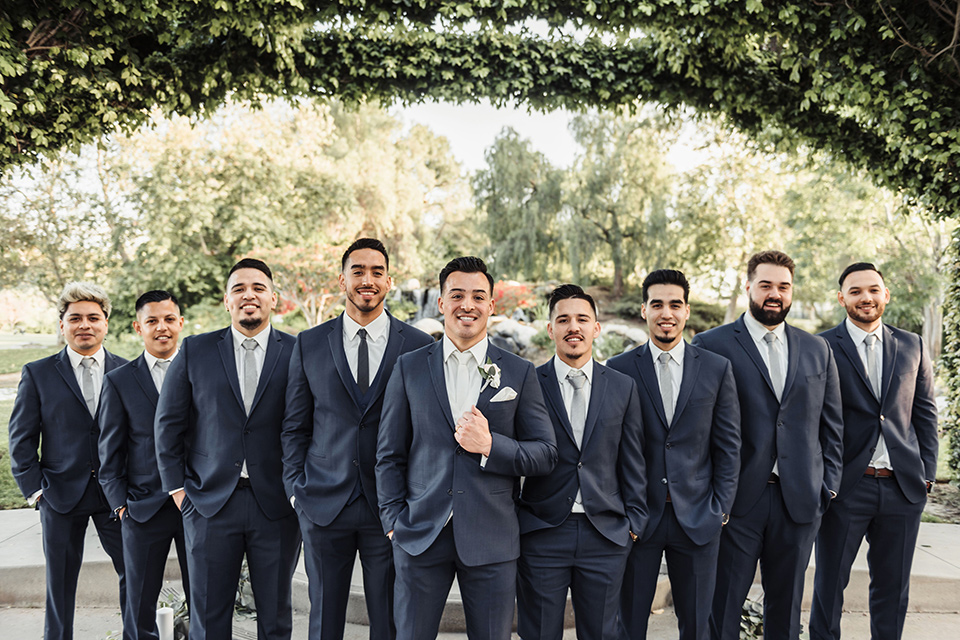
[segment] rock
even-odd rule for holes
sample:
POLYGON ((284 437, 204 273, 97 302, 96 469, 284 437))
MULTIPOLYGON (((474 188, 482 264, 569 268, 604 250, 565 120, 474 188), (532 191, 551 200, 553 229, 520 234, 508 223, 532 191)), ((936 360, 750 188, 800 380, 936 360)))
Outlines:
POLYGON ((411 324, 412 326, 432 336, 436 340, 442 338, 444 331, 443 324, 438 320, 431 318, 422 318, 411 324))

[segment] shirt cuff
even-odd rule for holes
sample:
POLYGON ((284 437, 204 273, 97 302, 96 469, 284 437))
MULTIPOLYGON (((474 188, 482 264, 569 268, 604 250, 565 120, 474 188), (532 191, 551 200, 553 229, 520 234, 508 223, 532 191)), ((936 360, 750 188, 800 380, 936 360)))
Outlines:
POLYGON ((184 491, 184 487, 181 487, 179 488, 168 492, 168 495, 172 495, 171 496, 180 491, 184 491))
POLYGON ((294 507, 295 509, 295 496, 290 496, 289 500, 290 502, 291 507, 294 507))
POLYGON ((484 469, 488 459, 489 458, 485 455, 481 454, 480 467, 484 469))
POLYGON ((28 505, 33 506, 37 501, 42 494, 42 490, 38 490, 28 497, 27 502, 28 500, 28 505))

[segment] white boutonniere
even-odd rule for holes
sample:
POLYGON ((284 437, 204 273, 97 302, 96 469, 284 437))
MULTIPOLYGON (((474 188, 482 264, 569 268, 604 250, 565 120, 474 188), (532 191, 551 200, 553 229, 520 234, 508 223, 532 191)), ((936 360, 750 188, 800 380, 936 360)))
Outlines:
POLYGON ((500 368, 488 357, 486 363, 478 366, 480 374, 484 381, 480 391, 481 393, 489 386, 495 389, 499 389, 501 376, 500 368))

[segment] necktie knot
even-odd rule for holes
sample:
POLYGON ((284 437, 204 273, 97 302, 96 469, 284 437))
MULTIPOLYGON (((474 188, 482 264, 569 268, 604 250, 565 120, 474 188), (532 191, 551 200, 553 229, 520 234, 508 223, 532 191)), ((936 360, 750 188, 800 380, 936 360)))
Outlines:
POLYGON ((456 360, 460 366, 468 366, 472 360, 472 356, 471 352, 467 351, 462 352, 460 351, 454 351, 453 356, 456 360))
POLYGON ((245 338, 241 344, 242 348, 246 350, 251 351, 255 350, 257 346, 257 341, 252 338, 245 338))
POLYGON ((166 372, 170 364, 170 360, 157 360, 154 367, 162 372, 166 372))
POLYGON ((90 369, 95 361, 93 357, 83 357, 80 363, 81 367, 85 369, 90 369))
POLYGON ((877 335, 873 333, 869 333, 865 338, 865 343, 868 348, 873 348, 876 344, 879 339, 877 335))
POLYGON ((586 376, 582 370, 573 370, 567 374, 567 379, 570 383, 575 389, 579 390, 583 388, 587 380, 586 376))
POLYGON ((669 352, 663 352, 659 355, 658 360, 661 365, 667 366, 673 358, 669 352))
POLYGON ((777 341, 777 336, 772 331, 768 331, 764 336, 764 340, 771 346, 777 341))
POLYGON ((362 342, 366 342, 368 335, 366 329, 362 328, 360 328, 357 332, 357 334, 362 342))

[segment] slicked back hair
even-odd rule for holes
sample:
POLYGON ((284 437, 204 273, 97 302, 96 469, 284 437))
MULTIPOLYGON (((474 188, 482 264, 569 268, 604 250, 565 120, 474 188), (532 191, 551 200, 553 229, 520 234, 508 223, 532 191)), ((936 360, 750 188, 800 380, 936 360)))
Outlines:
POLYGON ((346 268, 347 262, 351 253, 358 250, 365 249, 371 249, 380 252, 384 257, 387 269, 389 270, 389 258, 387 250, 383 243, 379 240, 374 238, 359 238, 352 243, 345 251, 342 257, 341 264, 342 271, 346 268))
POLYGON ((226 282, 228 282, 231 275, 235 272, 241 269, 255 269, 260 271, 265 274, 270 282, 271 287, 273 287, 273 283, 272 272, 266 263, 261 260, 253 258, 244 258, 237 262, 229 271, 227 277, 226 282))
POLYGON ((859 263, 854 263, 845 268, 839 278, 838 282, 841 290, 846 277, 852 273, 860 271, 875 271, 883 280, 883 274, 874 264, 866 262, 857 262, 859 263))
POLYGON ((689 292, 690 286, 685 276, 680 270, 666 269, 658 269, 648 274, 642 284, 642 297, 643 303, 647 303, 648 299, 648 291, 651 286, 660 284, 669 285, 675 285, 681 287, 683 291, 683 299, 684 303, 688 303, 689 292))
POLYGON ((439 279, 441 295, 443 294, 445 283, 449 275, 455 272, 472 273, 481 273, 485 275, 489 284, 491 297, 493 295, 494 283, 492 275, 488 272, 485 264, 482 259, 472 256, 464 256, 455 258, 447 263, 440 272, 439 279))
POLYGON ((585 292, 580 286, 573 284, 562 284, 554 289, 549 298, 549 316, 552 320, 556 305, 562 300, 571 299, 579 299, 587 301, 593 311, 595 320, 598 319, 598 309, 595 301, 593 297, 585 292))
POLYGON ((747 280, 752 281, 758 267, 763 264, 771 264, 775 266, 783 267, 787 268, 792 278, 795 270, 795 263, 786 253, 775 250, 767 250, 755 254, 749 259, 747 267, 747 280))
POLYGON ((77 281, 68 283, 65 285, 58 299, 58 310, 61 321, 69 305, 76 302, 96 302, 100 307, 104 314, 105 318, 109 318, 112 308, 110 300, 104 289, 98 285, 88 282, 77 281))
POLYGON ((139 296, 135 304, 135 313, 138 313, 146 304, 162 302, 168 300, 172 301, 178 308, 180 307, 178 299, 171 292, 164 290, 152 290, 144 293, 139 296))

